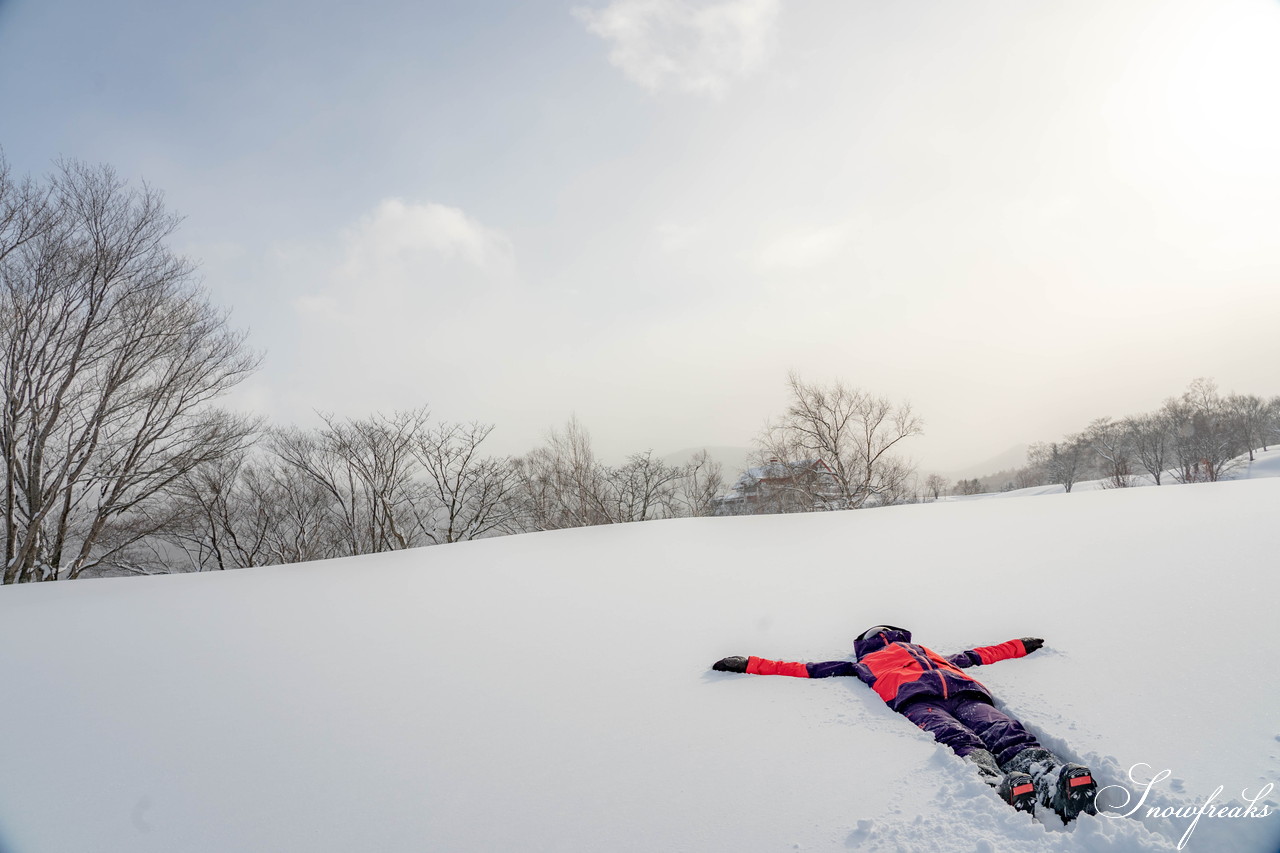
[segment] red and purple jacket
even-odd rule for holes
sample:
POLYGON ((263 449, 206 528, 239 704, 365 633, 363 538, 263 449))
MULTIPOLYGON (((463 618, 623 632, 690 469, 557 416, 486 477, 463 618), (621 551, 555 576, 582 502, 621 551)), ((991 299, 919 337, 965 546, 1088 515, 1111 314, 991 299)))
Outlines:
POLYGON ((911 633, 903 629, 887 629, 872 636, 855 641, 856 663, 848 660, 813 663, 779 662, 753 656, 749 658, 746 672, 754 674, 818 678, 838 676, 856 676, 866 683, 895 711, 914 701, 929 698, 948 698, 961 694, 992 701, 991 695, 981 683, 961 671, 966 668, 1024 656, 1027 652, 1022 640, 1017 639, 996 645, 976 648, 945 657, 924 646, 911 643, 911 633))

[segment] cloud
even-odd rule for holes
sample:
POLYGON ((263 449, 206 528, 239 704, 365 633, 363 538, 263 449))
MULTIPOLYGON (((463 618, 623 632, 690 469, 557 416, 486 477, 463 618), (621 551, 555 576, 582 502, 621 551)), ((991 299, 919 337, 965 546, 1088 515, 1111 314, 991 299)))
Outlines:
POLYGON ((288 247, 278 252, 278 263, 294 278, 305 277, 306 288, 292 298, 298 358, 307 365, 307 375, 279 389, 282 408, 368 411, 385 410, 422 401, 468 381, 466 376, 487 358, 490 346, 519 336, 523 300, 511 239, 460 210, 443 204, 387 198, 322 244, 288 247))
POLYGON ((312 280, 306 292, 295 298, 293 304, 298 317, 306 322, 329 321, 351 328, 375 330, 427 317, 444 321, 479 301, 513 289, 516 278, 512 242, 501 232, 484 225, 457 208, 431 202, 412 202, 389 197, 344 229, 327 245, 292 248, 286 261, 293 269, 310 268, 312 280))
POLYGON ((667 254, 683 251, 694 245, 702 234, 699 226, 673 222, 662 222, 655 227, 654 234, 658 245, 662 253, 667 254))
POLYGON ((611 43, 610 61, 634 82, 650 90, 672 88, 697 94, 720 96, 734 80, 747 77, 762 65, 770 53, 780 0, 721 0, 717 2, 692 2, 688 0, 617 0, 602 9, 576 8, 574 13, 592 33, 611 43))
POLYGON ((849 247, 853 229, 845 223, 812 229, 793 231, 782 235, 765 244, 758 256, 757 266, 767 271, 800 271, 822 266, 836 258, 849 247))
POLYGON ((343 236, 344 256, 338 271, 339 277, 362 282, 371 281, 385 285, 416 278, 425 271, 440 271, 442 266, 454 265, 492 274, 504 274, 512 266, 511 242, 499 232, 485 227, 458 209, 435 203, 411 203, 392 198, 381 201, 375 210, 347 229, 343 236))

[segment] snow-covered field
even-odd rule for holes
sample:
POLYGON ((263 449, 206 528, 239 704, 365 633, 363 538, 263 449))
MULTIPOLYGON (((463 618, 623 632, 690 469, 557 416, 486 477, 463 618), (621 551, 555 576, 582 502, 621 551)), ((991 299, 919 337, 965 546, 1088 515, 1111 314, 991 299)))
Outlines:
MULTIPOLYGON (((1220 785, 1216 805, 1280 782, 1279 478, 1257 477, 1239 482, 941 503, 844 513, 670 521, 529 535, 323 563, 209 575, 97 580, 0 589, 0 682, 7 726, 0 740, 0 849, 7 853, 322 851, 933 851, 1142 851, 1175 849, 1192 818, 1140 818, 1150 806, 1201 806, 1220 785), (945 653, 1028 635, 1047 638, 1043 651, 971 671, 1057 750, 1089 763, 1103 782, 1137 788, 1125 775, 1170 770, 1134 817, 1084 817, 1068 829, 1034 822, 999 802, 960 761, 853 679, 806 680, 712 673, 707 666, 728 653, 823 661, 847 656, 855 634, 878 621, 911 627, 920 641, 945 653)), ((1280 847, 1279 795, 1271 790, 1268 817, 1202 817, 1183 844, 1185 850, 1273 853, 1280 847)))

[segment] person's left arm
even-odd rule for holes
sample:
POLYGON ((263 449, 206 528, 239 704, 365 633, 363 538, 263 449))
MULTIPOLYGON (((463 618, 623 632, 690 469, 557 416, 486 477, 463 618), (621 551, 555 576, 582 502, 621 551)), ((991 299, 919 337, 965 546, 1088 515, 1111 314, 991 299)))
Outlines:
POLYGON ((1042 647, 1044 642, 1041 638, 1021 638, 990 646, 978 647, 947 657, 947 661, 960 668, 989 664, 1006 659, 1022 657, 1042 647))

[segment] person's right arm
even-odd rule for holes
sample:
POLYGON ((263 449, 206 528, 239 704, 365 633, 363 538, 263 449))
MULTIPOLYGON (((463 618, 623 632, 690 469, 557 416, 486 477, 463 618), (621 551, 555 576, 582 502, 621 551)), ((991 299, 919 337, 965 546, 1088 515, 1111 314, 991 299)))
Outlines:
POLYGON ((857 676, 856 663, 847 660, 810 663, 776 661, 753 656, 748 657, 734 656, 717 661, 712 667, 713 670, 765 675, 783 675, 804 678, 820 678, 838 676, 857 676))

